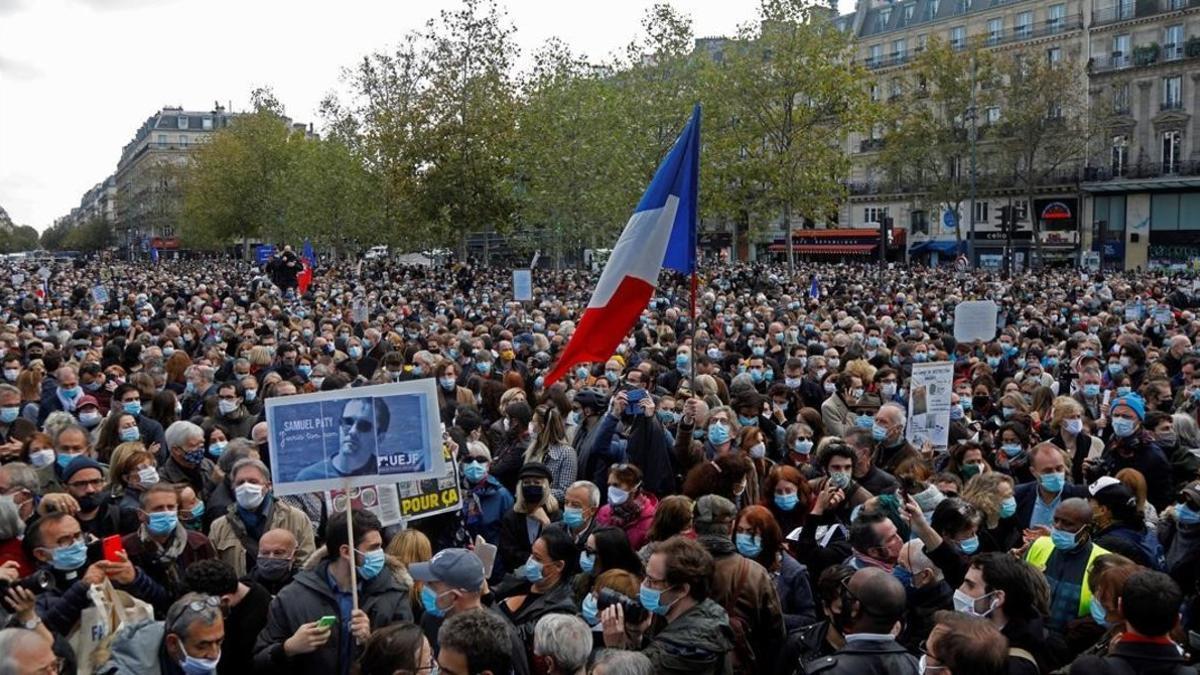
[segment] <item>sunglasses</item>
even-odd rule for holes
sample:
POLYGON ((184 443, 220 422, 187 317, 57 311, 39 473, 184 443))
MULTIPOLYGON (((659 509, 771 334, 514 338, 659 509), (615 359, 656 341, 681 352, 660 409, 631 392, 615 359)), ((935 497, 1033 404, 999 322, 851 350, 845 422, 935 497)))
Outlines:
POLYGON ((371 432, 373 428, 373 424, 370 420, 358 419, 351 417, 342 417, 340 421, 342 427, 352 427, 360 433, 367 433, 371 432))

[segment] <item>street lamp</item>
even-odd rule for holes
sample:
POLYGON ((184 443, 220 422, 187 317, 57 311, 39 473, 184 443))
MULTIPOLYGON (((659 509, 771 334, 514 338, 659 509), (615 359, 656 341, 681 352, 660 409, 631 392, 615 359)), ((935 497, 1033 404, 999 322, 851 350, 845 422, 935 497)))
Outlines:
POLYGON ((970 153, 969 223, 968 256, 973 269, 977 264, 975 253, 975 206, 977 186, 977 155, 976 151, 977 135, 976 80, 976 62, 973 54, 971 58, 970 101, 967 113, 970 123, 969 135, 970 153))

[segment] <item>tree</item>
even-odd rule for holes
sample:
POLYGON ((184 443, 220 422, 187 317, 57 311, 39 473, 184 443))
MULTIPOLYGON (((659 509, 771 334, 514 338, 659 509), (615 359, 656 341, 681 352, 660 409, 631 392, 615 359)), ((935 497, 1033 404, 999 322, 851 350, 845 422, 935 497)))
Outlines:
POLYGON ((728 114, 738 122, 732 128, 746 161, 755 166, 755 178, 763 183, 757 211, 781 216, 786 232, 789 266, 794 271, 792 214, 796 213, 817 221, 834 212, 845 192, 844 177, 849 173, 849 160, 843 149, 846 135, 869 125, 876 113, 862 84, 866 74, 852 62, 850 37, 835 28, 827 11, 800 0, 761 0, 760 22, 741 28, 736 46, 725 51, 723 94, 734 98, 728 114))
POLYGON ((907 192, 915 192, 915 202, 934 217, 944 209, 956 214, 955 228, 956 244, 962 245, 962 204, 968 199, 970 190, 970 154, 971 114, 991 106, 996 99, 997 77, 991 54, 976 41, 965 50, 957 49, 944 41, 933 39, 915 60, 901 87, 901 98, 889 102, 883 126, 887 133, 876 166, 897 186, 907 192))
POLYGON ((1085 71, 1075 58, 1071 57, 1052 63, 1039 49, 1019 52, 998 62, 1000 75, 1006 83, 1004 107, 1001 114, 999 152, 1002 165, 1011 171, 1016 184, 1026 196, 1037 259, 1042 260, 1042 241, 1040 235, 1040 219, 1035 212, 1033 198, 1038 189, 1066 170, 1077 170, 1086 159, 1093 141, 1107 127, 1102 106, 1090 106, 1085 71))
POLYGON ((13 226, 11 230, 0 234, 0 252, 7 253, 35 250, 39 244, 39 234, 32 226, 13 226))
POLYGON ((325 139, 304 139, 293 136, 290 142, 293 146, 285 186, 283 213, 276 235, 279 240, 299 241, 308 237, 319 245, 341 250, 360 251, 379 241, 382 221, 382 205, 376 197, 379 192, 378 183, 347 145, 337 138, 325 139))

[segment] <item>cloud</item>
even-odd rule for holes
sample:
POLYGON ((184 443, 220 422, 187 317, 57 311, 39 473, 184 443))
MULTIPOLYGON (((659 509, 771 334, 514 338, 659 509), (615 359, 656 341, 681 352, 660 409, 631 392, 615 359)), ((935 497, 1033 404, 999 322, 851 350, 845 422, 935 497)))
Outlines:
POLYGON ((0 55, 0 77, 26 81, 35 79, 41 75, 41 71, 36 66, 31 63, 14 59, 0 55))
POLYGON ((27 3, 27 0, 0 0, 0 15, 10 14, 14 14, 22 10, 27 3))
MULTIPOLYGON (((74 2, 84 5, 96 11, 116 11, 161 6, 175 3, 179 0, 74 0, 74 2)), ((21 2, 24 0, 0 0, 0 4, 7 2, 21 2)))

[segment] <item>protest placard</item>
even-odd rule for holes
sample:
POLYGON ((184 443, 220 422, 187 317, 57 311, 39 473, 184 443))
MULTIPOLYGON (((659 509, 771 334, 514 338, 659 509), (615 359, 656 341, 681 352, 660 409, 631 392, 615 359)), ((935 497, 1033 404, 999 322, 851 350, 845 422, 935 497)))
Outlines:
POLYGON ((997 320, 998 310, 997 305, 992 301, 967 301, 961 302, 955 307, 954 316, 954 337, 957 342, 988 341, 994 339, 997 329, 997 320))
POLYGON ((270 437, 269 449, 274 490, 279 495, 347 489, 442 477, 445 471, 437 396, 434 380, 428 379, 270 399, 265 403, 270 437))
POLYGON ((101 304, 106 304, 109 300, 109 296, 107 288, 102 285, 97 285, 92 288, 91 292, 94 303, 101 304))
MULTIPOLYGON (((365 509, 374 512, 385 527, 403 522, 440 514, 460 508, 461 500, 457 464, 450 455, 449 446, 443 446, 444 471, 441 477, 381 485, 350 490, 350 500, 355 509, 365 509)), ((328 507, 331 513, 345 511, 347 501, 345 489, 330 490, 326 495, 328 507)))
POLYGON ((953 384, 953 364, 949 362, 913 363, 908 406, 908 424, 906 432, 906 439, 915 446, 921 446, 927 439, 936 448, 946 448, 948 444, 948 433, 950 421, 951 396, 953 384))
POLYGON ((522 302, 533 300, 531 270, 527 269, 518 269, 513 271, 513 286, 514 300, 522 302))

